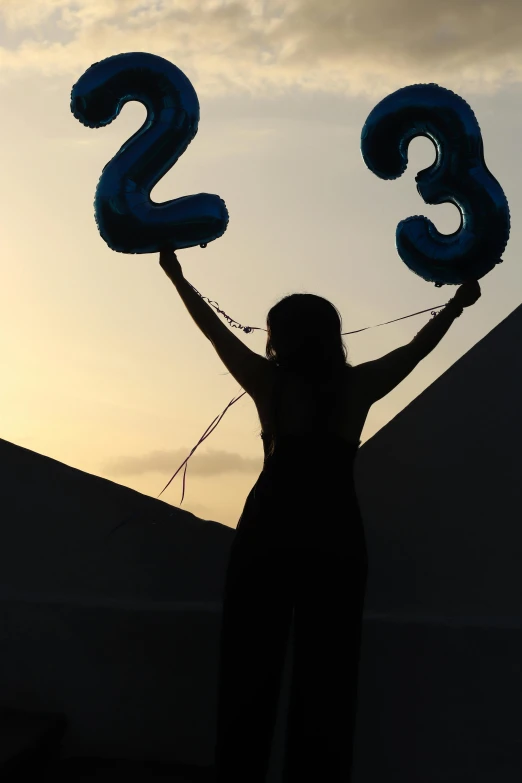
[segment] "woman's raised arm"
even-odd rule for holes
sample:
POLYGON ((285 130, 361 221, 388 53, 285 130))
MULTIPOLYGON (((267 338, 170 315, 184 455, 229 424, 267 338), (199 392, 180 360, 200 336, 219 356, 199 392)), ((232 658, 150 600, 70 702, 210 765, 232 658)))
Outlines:
POLYGON ((228 328, 214 311, 199 295, 184 277, 181 267, 173 250, 165 250, 160 253, 160 265, 174 285, 186 307, 196 324, 212 344, 217 353, 227 368, 243 389, 253 396, 266 380, 269 371, 268 360, 250 349, 228 328))
POLYGON ((376 360, 367 362, 356 366, 356 370, 365 394, 371 404, 387 395, 391 391, 410 374, 420 361, 428 355, 442 339, 455 319, 462 314, 463 308, 470 306, 476 302, 480 296, 480 286, 476 280, 462 285, 458 290, 454 298, 420 330, 410 343, 395 350, 376 360))

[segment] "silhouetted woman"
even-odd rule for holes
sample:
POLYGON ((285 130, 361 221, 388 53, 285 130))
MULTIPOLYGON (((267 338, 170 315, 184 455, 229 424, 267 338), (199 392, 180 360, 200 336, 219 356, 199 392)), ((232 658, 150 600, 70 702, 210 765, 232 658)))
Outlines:
POLYGON ((261 474, 249 494, 232 544, 223 598, 216 754, 216 783, 264 783, 268 769, 288 638, 294 616, 294 647, 284 780, 293 783, 308 781, 346 783, 350 780, 356 712, 361 628, 368 565, 366 543, 353 480, 353 465, 365 420, 372 404, 393 390, 436 345, 465 306, 473 304, 481 293, 477 282, 461 286, 453 300, 419 332, 411 342, 381 358, 352 367, 347 361, 340 315, 331 302, 312 294, 293 294, 282 299, 268 312, 266 358, 261 357, 241 342, 185 280, 174 252, 162 252, 159 263, 174 283, 187 308, 232 375, 255 402, 260 419, 265 458, 261 474))

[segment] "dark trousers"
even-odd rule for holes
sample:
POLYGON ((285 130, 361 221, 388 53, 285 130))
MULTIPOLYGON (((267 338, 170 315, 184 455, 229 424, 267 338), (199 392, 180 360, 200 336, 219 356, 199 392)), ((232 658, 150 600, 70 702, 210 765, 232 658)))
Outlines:
POLYGON ((306 780, 350 783, 356 710, 362 615, 367 574, 366 551, 345 557, 314 550, 278 549, 255 545, 245 536, 236 535, 231 551, 225 584, 220 652, 216 756, 217 783, 264 783, 268 770, 289 632, 294 611, 294 653, 285 757, 284 780, 290 783, 302 783, 306 780))

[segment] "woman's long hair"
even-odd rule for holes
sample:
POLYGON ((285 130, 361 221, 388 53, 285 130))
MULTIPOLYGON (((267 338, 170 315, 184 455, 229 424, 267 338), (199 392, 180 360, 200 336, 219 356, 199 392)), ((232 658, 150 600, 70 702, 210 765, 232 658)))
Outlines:
POLYGON ((280 366, 310 379, 319 381, 332 379, 351 365, 347 358, 347 351, 342 338, 342 318, 336 307, 323 297, 306 293, 296 293, 284 297, 271 308, 267 316, 267 331, 266 358, 280 366))

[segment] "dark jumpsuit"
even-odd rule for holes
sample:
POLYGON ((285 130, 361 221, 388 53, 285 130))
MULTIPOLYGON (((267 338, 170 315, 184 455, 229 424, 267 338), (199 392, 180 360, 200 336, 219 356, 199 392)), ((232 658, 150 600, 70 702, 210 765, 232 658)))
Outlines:
POLYGON ((368 566, 366 542, 353 481, 353 461, 359 446, 325 430, 325 413, 317 409, 314 428, 305 434, 282 434, 277 417, 281 370, 277 370, 273 402, 273 454, 269 435, 264 433, 265 458, 261 474, 247 497, 230 553, 224 588, 220 650, 216 752, 216 783, 264 783, 268 770, 292 615, 294 620, 294 651, 283 779, 289 783, 302 783, 307 780, 349 783, 350 779, 357 700, 358 675, 362 616, 368 566))

